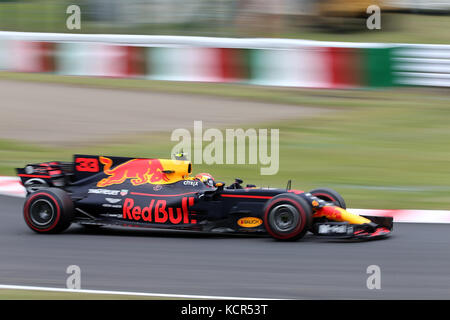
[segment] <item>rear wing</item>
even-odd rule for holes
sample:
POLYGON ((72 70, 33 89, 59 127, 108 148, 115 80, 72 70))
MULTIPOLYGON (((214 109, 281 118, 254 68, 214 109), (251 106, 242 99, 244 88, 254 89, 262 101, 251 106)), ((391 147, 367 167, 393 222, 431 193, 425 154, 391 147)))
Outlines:
POLYGON ((73 163, 69 162, 63 162, 56 161, 52 162, 48 162, 36 164, 29 164, 23 168, 16 168, 17 175, 20 177, 22 183, 26 189, 27 193, 31 193, 43 188, 55 187, 62 188, 66 185, 71 182, 73 174, 73 163))
POLYGON ((74 155, 73 162, 63 162, 57 161, 34 164, 29 164, 23 168, 17 168, 16 171, 28 193, 31 193, 43 188, 55 187, 60 188, 73 183, 84 179, 103 171, 103 166, 99 163, 98 156, 88 155, 74 155))
POLYGON ((132 179, 140 176, 145 177, 151 177, 150 183, 155 184, 176 182, 185 178, 192 172, 192 164, 188 161, 180 160, 160 159, 117 157, 106 157, 95 155, 74 155, 73 162, 62 162, 56 161, 37 164, 30 164, 23 168, 16 169, 17 173, 28 193, 31 193, 43 188, 54 187, 63 188, 68 185, 76 185, 88 182, 92 179, 100 179, 106 176, 125 179, 132 179), (101 177, 93 177, 99 174, 101 177))

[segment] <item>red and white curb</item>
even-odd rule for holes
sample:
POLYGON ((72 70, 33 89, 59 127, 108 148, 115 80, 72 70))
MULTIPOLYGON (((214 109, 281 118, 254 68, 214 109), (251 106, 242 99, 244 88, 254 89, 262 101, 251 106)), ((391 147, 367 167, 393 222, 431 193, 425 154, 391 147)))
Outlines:
POLYGON ((13 196, 20 197, 24 197, 26 196, 26 192, 19 178, 15 177, 0 177, 0 194, 3 195, 13 196))
POLYGON ((352 213, 360 215, 377 216, 382 216, 393 217, 395 222, 418 223, 450 223, 450 211, 444 210, 391 210, 369 209, 350 209, 349 207, 348 211, 352 213))
MULTIPOLYGON (((383 216, 393 217, 395 222, 418 223, 450 223, 450 210, 391 210, 369 209, 350 209, 349 207, 348 211, 360 215, 383 216)), ((25 197, 26 193, 24 188, 20 181, 20 179, 15 177, 0 177, 0 195, 14 196, 19 197, 25 197)))

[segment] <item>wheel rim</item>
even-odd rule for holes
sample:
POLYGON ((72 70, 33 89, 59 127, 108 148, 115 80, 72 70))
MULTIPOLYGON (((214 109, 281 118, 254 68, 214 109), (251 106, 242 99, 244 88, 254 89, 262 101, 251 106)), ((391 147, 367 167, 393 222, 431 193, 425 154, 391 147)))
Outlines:
POLYGON ((276 231, 280 233, 288 233, 294 230, 298 225, 300 217, 297 210, 294 206, 287 204, 282 204, 275 207, 271 210, 272 224, 276 231))
POLYGON ((53 207, 51 203, 48 201, 44 199, 39 199, 34 202, 31 206, 30 211, 30 217, 33 224, 40 227, 48 225, 53 219, 55 215, 55 212, 53 207))

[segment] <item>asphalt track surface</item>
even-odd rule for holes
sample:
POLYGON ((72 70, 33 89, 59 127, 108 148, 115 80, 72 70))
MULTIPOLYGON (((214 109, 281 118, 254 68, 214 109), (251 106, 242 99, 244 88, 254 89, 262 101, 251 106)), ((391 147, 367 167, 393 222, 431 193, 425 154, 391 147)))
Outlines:
POLYGON ((23 199, 0 196, 0 284, 57 287, 65 288, 67 279, 66 268, 70 265, 78 265, 81 269, 81 288, 87 289, 161 293, 265 298, 326 299, 450 299, 450 224, 395 224, 395 234, 385 240, 365 242, 321 241, 309 235, 300 242, 290 243, 278 242, 266 237, 223 236, 118 228, 107 228, 97 232, 90 232, 76 225, 60 235, 39 235, 28 229, 22 218, 23 199), (378 265, 381 270, 381 290, 369 290, 366 283, 369 276, 366 269, 370 265, 378 265))

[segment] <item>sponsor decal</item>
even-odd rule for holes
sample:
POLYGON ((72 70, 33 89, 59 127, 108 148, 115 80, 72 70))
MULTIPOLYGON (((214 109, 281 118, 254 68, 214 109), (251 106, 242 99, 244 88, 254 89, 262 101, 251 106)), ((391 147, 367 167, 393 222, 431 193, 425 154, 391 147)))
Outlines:
POLYGON ((33 167, 31 166, 26 166, 25 169, 24 168, 26 174, 30 174, 30 175, 34 173, 35 171, 33 167))
POLYGON ((76 158, 75 161, 75 167, 76 171, 83 172, 90 172, 95 173, 99 172, 99 166, 98 159, 94 158, 76 158))
POLYGON ((128 198, 125 199, 123 207, 123 214, 122 218, 128 220, 156 223, 167 224, 194 224, 198 222, 189 216, 189 207, 194 206, 194 197, 182 197, 181 207, 168 207, 166 200, 160 200, 152 199, 148 206, 142 207, 135 205, 134 199, 128 198))
POLYGON ((199 185, 199 182, 194 180, 185 180, 184 182, 183 180, 183 185, 187 186, 191 186, 195 187, 199 185))
POLYGON ((162 186, 160 185, 155 185, 153 188, 154 191, 158 191, 162 190, 162 186))
POLYGON ((122 199, 112 198, 106 198, 105 200, 110 203, 113 204, 119 203, 122 199))
POLYGON ((348 230, 347 225, 335 225, 321 224, 320 226, 319 224, 318 233, 321 234, 347 234, 347 232, 351 233, 354 231, 352 230, 348 230))
POLYGON ((245 228, 251 228, 260 226, 263 222, 262 219, 255 217, 242 217, 244 218, 240 218, 237 222, 238 225, 245 228))
POLYGON ((118 219, 122 218, 122 214, 117 214, 105 213, 107 214, 103 214, 100 216, 111 218, 118 218, 118 219))
POLYGON ((106 203, 108 204, 103 204, 102 207, 109 208, 114 208, 119 209, 117 208, 122 208, 122 205, 120 204, 112 204, 106 203))
POLYGON ((103 195, 118 196, 120 194, 120 190, 101 189, 100 189, 89 189, 88 192, 90 194, 98 194, 103 195))
POLYGON ((126 196, 128 194, 128 190, 121 190, 120 195, 122 196, 126 196))
POLYGON ((118 184, 121 184, 128 180, 135 186, 137 186, 149 183, 153 184, 170 182, 165 172, 160 160, 156 159, 132 159, 111 169, 113 162, 111 159, 104 157, 99 157, 100 161, 104 166, 104 173, 110 177, 108 177, 98 182, 97 187, 105 187, 118 184))

